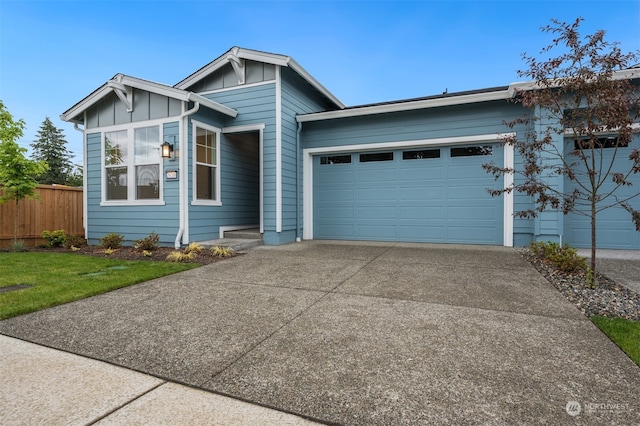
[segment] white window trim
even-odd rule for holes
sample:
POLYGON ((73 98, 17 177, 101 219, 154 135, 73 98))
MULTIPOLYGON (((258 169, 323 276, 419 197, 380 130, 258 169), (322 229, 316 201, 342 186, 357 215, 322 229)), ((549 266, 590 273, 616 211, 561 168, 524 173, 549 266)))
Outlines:
POLYGON ((221 180, 220 182, 221 172, 220 154, 221 148, 221 135, 222 129, 216 127, 196 120, 191 120, 192 126, 192 151, 192 166, 191 170, 192 182, 192 198, 191 205, 212 206, 222 206, 221 187, 221 180), (197 165, 196 160, 197 150, 196 143, 196 128, 201 128, 212 132, 216 134, 216 171, 215 182, 216 200, 201 200, 197 199, 197 178, 196 169, 197 165))
MULTIPOLYGON (((391 150, 426 147, 476 144, 501 142, 507 137, 516 135, 513 133, 497 133, 479 135, 415 140, 366 144, 359 144, 327 147, 309 148, 303 150, 303 239, 310 240, 314 239, 313 230, 313 156, 329 153, 368 152, 382 150, 391 150)), ((503 246, 513 247, 514 216, 513 218, 514 193, 512 192, 503 194, 504 199, 503 210, 504 219, 503 234, 503 246)), ((504 145, 504 167, 513 167, 514 161, 514 148, 504 145)), ((513 181, 513 175, 507 173, 504 178, 504 184, 507 188, 513 181)))
POLYGON ((159 134, 158 151, 164 139, 164 124, 172 122, 173 120, 162 119, 158 120, 141 121, 98 128, 93 133, 101 132, 101 199, 100 206, 136 206, 165 205, 164 196, 164 162, 162 157, 159 158, 159 199, 147 199, 137 200, 135 196, 136 195, 135 174, 135 158, 134 139, 135 129, 158 126, 159 128, 159 134), (127 196, 127 200, 107 200, 106 170, 105 159, 105 133, 110 132, 122 131, 126 129, 128 136, 128 148, 131 153, 131 158, 130 163, 127 163, 127 177, 128 181, 127 196))

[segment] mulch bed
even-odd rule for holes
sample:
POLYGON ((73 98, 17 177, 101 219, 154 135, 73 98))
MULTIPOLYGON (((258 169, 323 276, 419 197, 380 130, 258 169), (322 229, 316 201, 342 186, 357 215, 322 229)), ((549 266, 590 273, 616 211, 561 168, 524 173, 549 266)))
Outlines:
MULTIPOLYGON (((109 254, 100 246, 83 246, 75 251, 60 247, 29 247, 24 249, 24 251, 35 252, 50 252, 73 253, 81 255, 85 255, 106 258, 124 260, 164 261, 170 253, 177 251, 172 248, 164 247, 157 248, 146 255, 140 251, 136 251, 133 247, 127 246, 115 250, 109 254)), ((200 253, 195 255, 193 259, 190 263, 208 264, 222 260, 224 258, 213 257, 207 248, 200 253)))
POLYGON ((640 294, 618 284, 610 278, 598 273, 598 286, 593 289, 588 288, 585 271, 573 273, 564 273, 534 254, 528 249, 518 249, 519 253, 541 273, 556 289, 580 310, 586 317, 599 316, 614 318, 623 318, 635 321, 640 321, 640 294))

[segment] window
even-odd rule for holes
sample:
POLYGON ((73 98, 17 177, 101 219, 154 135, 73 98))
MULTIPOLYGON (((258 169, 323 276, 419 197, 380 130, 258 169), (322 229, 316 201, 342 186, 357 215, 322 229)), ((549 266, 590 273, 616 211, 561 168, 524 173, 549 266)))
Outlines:
POLYGON ((127 202, 131 203, 160 200, 160 125, 138 128, 133 128, 110 131, 104 133, 104 153, 105 181, 104 202, 127 202))
POLYGON ((451 148, 451 157, 475 156, 492 155, 493 153, 493 147, 489 145, 484 146, 480 146, 460 147, 451 148))
POLYGON ((392 161, 394 158, 393 152, 381 152, 383 153, 361 154, 360 153, 359 159, 360 157, 360 162, 365 162, 388 161, 392 161))
MULTIPOLYGON (((625 147, 629 145, 623 142, 619 142, 619 139, 616 137, 602 137, 595 140, 593 144, 595 149, 608 148, 625 147)), ((580 140, 574 140, 574 147, 576 150, 587 149, 591 149, 591 143, 589 139, 584 139, 580 140)))
POLYGON ((320 165, 335 164, 341 164, 350 163, 352 162, 351 157, 351 155, 339 155, 335 156, 322 156, 320 159, 320 165))
POLYGON ((427 150, 403 151, 403 160, 424 159, 436 158, 440 158, 440 149, 429 149, 427 150))
POLYGON ((213 204, 218 205, 220 201, 220 193, 219 147, 218 145, 220 130, 194 121, 193 133, 194 135, 194 165, 195 171, 194 175, 195 179, 194 184, 194 202, 197 204, 213 204))

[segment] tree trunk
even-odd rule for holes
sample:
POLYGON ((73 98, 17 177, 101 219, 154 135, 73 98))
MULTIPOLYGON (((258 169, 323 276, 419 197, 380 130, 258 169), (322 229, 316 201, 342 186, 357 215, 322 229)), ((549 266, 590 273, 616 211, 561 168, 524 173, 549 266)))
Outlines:
POLYGON ((587 276, 591 276, 587 283, 590 288, 594 288, 598 285, 596 273, 596 201, 595 197, 592 197, 591 204, 591 251, 590 274, 587 276))
POLYGON ((14 217, 14 236, 13 240, 14 246, 17 242, 18 222, 19 206, 19 202, 16 198, 14 217))

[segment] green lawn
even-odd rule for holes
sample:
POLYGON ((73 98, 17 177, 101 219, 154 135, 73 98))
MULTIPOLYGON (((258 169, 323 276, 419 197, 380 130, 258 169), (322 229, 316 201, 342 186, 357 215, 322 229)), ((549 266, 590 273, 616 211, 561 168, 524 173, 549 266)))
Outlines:
POLYGON ((0 319, 4 319, 73 301, 189 269, 199 266, 198 264, 149 261, 128 261, 113 259, 107 259, 70 253, 24 252, 26 253, 0 253, 0 288, 18 285, 30 285, 30 288, 0 293, 0 319))
POLYGON ((601 317, 591 317, 592 321, 615 343, 640 367, 640 322, 617 318, 614 319, 601 317))

